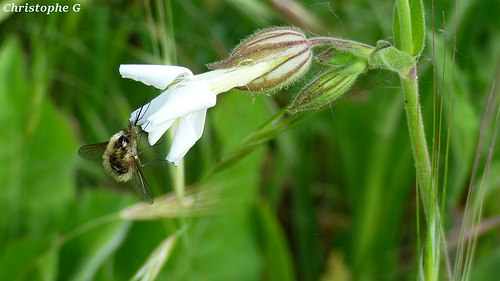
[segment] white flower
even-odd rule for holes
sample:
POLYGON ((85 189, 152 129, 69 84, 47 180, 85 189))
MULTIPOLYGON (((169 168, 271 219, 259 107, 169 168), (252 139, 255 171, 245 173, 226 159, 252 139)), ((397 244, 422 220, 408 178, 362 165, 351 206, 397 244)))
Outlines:
MULTIPOLYGON (((153 146, 177 119, 178 122, 170 150, 165 160, 177 165, 187 152, 201 136, 203 131, 207 109, 215 105, 217 94, 227 91, 235 87, 241 87, 271 70, 278 64, 280 60, 271 61, 256 63, 251 63, 231 68, 215 70, 198 75, 193 75, 189 69, 177 66, 161 65, 121 65, 119 71, 123 78, 130 78, 165 91, 155 98, 148 104, 146 104, 138 122, 148 134, 149 143, 153 146)), ((131 122, 136 120, 139 108, 131 114, 131 122)))

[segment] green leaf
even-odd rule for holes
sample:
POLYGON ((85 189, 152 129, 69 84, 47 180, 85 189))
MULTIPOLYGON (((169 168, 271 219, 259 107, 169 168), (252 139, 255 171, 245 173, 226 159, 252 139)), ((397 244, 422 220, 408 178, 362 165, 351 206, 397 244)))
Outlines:
POLYGON ((53 280, 57 280, 58 273, 59 257, 60 251, 60 247, 53 247, 47 251, 39 258, 38 262, 38 269, 42 280, 46 281, 53 280))
POLYGON ((266 203, 262 202, 259 205, 259 218, 261 229, 260 233, 262 241, 264 254, 265 258, 265 262, 267 265, 266 271, 268 280, 283 280, 281 281, 295 280, 292 257, 290 251, 287 246, 287 241, 285 235, 281 229, 279 223, 273 213, 273 210, 266 203))
POLYGON ((394 46, 395 44, 396 48, 401 49, 401 35, 400 37, 401 31, 399 19, 399 14, 397 6, 397 2, 394 6, 393 23, 393 28, 394 46))
POLYGON ((369 60, 369 67, 373 69, 384 69, 396 72, 401 76, 406 76, 411 68, 415 65, 415 59, 410 55, 405 52, 401 51, 385 41, 381 40, 377 42, 377 50, 373 52, 373 53, 369 60))
MULTIPOLYGON (((399 11, 398 7, 398 1, 394 7, 393 24, 393 33, 395 45, 399 50, 404 50, 403 45, 409 42, 402 42, 403 38, 407 40, 411 39, 411 50, 410 54, 413 56, 418 56, 424 47, 425 39, 425 21, 423 8, 423 4, 422 0, 401 0, 404 1, 409 1, 409 14, 405 13, 404 12, 404 16, 411 18, 407 19, 403 19, 399 11), (412 25, 408 28, 408 27, 402 29, 402 22, 412 25), (407 36, 410 34, 402 34, 407 32, 411 32, 411 36, 407 36)), ((399 8, 403 9, 406 7, 400 7, 399 8)))
POLYGON ((130 227, 131 223, 132 222, 124 221, 111 223, 99 229, 98 235, 94 235, 91 240, 86 245, 88 253, 84 257, 79 264, 76 271, 69 280, 79 281, 82 280, 94 280, 94 276, 99 268, 122 243, 130 227))
POLYGON ((64 231, 65 235, 60 238, 64 244, 62 248, 60 262, 60 274, 59 279, 64 280, 95 280, 98 270, 101 269, 103 264, 110 261, 110 258, 122 244, 131 226, 131 222, 120 220, 117 211, 130 203, 133 196, 126 197, 116 192, 110 192, 102 189, 92 190, 87 190, 82 195, 80 202, 67 211, 68 215, 65 222, 64 231))
POLYGON ((164 240, 151 254, 146 261, 137 272, 131 280, 136 281, 136 280, 147 281, 151 281, 155 280, 158 274, 163 267, 165 263, 168 259, 176 243, 177 239, 177 235, 171 235, 164 240))
POLYGON ((43 87, 29 80, 26 75, 25 62, 20 44, 16 40, 12 39, 5 42, 0 53, 0 122, 7 125, 8 129, 0 131, 0 163, 5 166, 0 169, 0 205, 4 207, 5 213, 0 219, 0 233, 6 233, 9 237, 27 234, 36 237, 47 238, 47 232, 56 225, 64 214, 64 210, 73 198, 74 190, 74 174, 76 159, 76 143, 68 123, 56 110, 50 101, 45 98, 43 87))
POLYGON ((410 7, 411 18, 412 28, 412 38, 413 50, 412 55, 417 57, 424 48, 425 38, 425 20, 423 8, 423 0, 411 0, 410 7))
POLYGON ((46 246, 46 244, 40 241, 29 239, 22 239, 10 243, 3 253, 0 257, 0 275, 3 280, 21 280, 25 279, 30 275, 37 258, 43 251, 46 246))
POLYGON ((412 45, 410 8, 408 0, 396 0, 395 10, 394 17, 394 21, 398 23, 393 23, 394 33, 395 38, 399 38, 398 41, 397 48, 411 55, 412 51, 412 45))

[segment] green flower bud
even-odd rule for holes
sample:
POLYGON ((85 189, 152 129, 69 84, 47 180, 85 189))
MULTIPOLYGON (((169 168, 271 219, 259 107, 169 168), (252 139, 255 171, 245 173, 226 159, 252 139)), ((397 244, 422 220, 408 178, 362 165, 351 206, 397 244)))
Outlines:
POLYGON ((359 59, 354 55, 350 53, 342 52, 341 52, 334 48, 329 48, 329 49, 320 54, 316 56, 317 60, 321 63, 326 64, 333 66, 342 66, 348 64, 350 64, 359 59))
POLYGON ((272 62, 275 66, 269 71, 242 87, 236 89, 247 91, 265 91, 278 89, 296 80, 308 70, 312 59, 312 53, 311 46, 305 35, 299 29, 288 27, 267 29, 256 33, 246 39, 235 48, 228 59, 208 65, 208 67, 215 69, 224 69, 263 62, 272 62))
POLYGON ((355 73, 355 69, 360 66, 354 66, 354 70, 349 71, 354 74, 347 74, 343 72, 340 72, 336 69, 331 69, 321 75, 303 89, 295 98, 288 110, 288 114, 296 114, 296 113, 308 110, 318 110, 325 106, 335 104, 341 101, 347 91, 355 82, 360 73, 355 73))
POLYGON ((368 65, 368 59, 358 57, 350 53, 342 52, 334 48, 331 48, 316 56, 317 59, 320 63, 328 65, 336 69, 344 74, 355 74, 360 73, 366 70, 368 65))

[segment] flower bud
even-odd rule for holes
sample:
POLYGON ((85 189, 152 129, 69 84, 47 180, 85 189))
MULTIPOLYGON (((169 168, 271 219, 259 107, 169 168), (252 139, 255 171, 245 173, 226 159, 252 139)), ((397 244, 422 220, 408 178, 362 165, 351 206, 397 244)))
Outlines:
POLYGON ((328 65, 335 69, 339 72, 350 75, 353 74, 357 74, 363 72, 367 69, 368 65, 368 60, 363 58, 357 57, 349 53, 339 51, 334 48, 330 48, 317 56, 317 59, 320 63, 328 65))
MULTIPOLYGON (((354 73, 354 71, 348 71, 352 74, 347 74, 343 72, 340 72, 335 69, 331 69, 321 75, 304 88, 295 98, 288 110, 288 114, 296 114, 296 113, 308 110, 318 110, 325 106, 335 104, 344 98, 344 96, 347 91, 356 81, 360 73, 354 73)), ((355 66, 356 69, 359 66, 355 66)))
POLYGON ((273 62, 275 66, 264 74, 245 85, 236 89, 248 91, 266 91, 280 88, 294 81, 307 71, 311 63, 312 57, 311 45, 305 35, 299 29, 289 27, 273 28, 261 31, 251 36, 238 45, 233 51, 228 59, 208 65, 212 69, 222 69, 263 62, 273 62))
POLYGON ((334 48, 330 48, 320 54, 316 57, 318 61, 318 62, 329 65, 334 66, 341 66, 352 63, 353 62, 357 60, 358 60, 358 58, 350 53, 345 52, 341 52, 334 48))

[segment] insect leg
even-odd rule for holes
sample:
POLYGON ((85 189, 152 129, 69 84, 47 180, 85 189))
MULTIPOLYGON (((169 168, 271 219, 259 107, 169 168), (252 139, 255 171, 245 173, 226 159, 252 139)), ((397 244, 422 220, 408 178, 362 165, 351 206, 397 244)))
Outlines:
POLYGON ((141 166, 142 167, 146 166, 154 162, 166 162, 171 163, 171 162, 165 159, 157 159, 150 161, 144 164, 143 164, 139 162, 139 163, 141 166))

